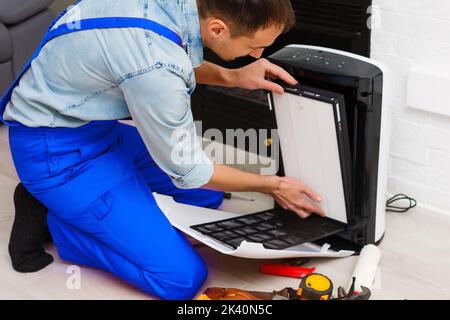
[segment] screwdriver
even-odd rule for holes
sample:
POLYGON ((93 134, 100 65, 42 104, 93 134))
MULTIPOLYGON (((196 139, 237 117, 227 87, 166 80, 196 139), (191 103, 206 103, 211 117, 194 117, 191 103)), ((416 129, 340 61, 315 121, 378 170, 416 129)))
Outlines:
POLYGON ((232 198, 241 200, 254 202, 255 201, 254 199, 239 195, 230 193, 224 193, 224 199, 232 199, 232 198))

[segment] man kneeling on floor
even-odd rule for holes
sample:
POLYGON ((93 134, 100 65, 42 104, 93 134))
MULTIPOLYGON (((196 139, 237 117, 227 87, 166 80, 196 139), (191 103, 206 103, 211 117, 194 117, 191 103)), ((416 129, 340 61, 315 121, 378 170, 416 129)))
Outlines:
POLYGON ((10 144, 15 166, 22 183, 15 193, 16 215, 9 248, 14 268, 22 272, 37 271, 52 262, 52 257, 42 249, 42 244, 52 238, 61 258, 74 263, 108 271, 150 294, 165 299, 188 299, 194 297, 207 278, 207 267, 182 234, 172 227, 155 202, 152 192, 172 196, 177 202, 216 209, 223 203, 223 191, 252 191, 270 194, 283 207, 305 218, 314 213, 324 214, 314 201, 320 201, 319 197, 300 181, 287 177, 263 176, 242 172, 207 160, 197 139, 190 104, 190 96, 197 83, 249 89, 265 89, 282 94, 282 88, 264 77, 279 78, 293 85, 297 82, 285 71, 261 58, 264 49, 272 44, 278 36, 292 27, 295 19, 290 0, 228 0, 128 1, 82 0, 57 19, 30 62, 0 102, 0 117, 10 128, 10 144), (243 56, 251 56, 260 60, 240 69, 229 70, 203 60, 203 47, 207 47, 227 61, 243 56), (182 159, 173 160, 172 150, 181 143, 171 138, 179 130, 185 131, 182 159), (132 115, 137 128, 117 122, 132 115), (79 21, 73 21, 72 9, 81 14, 79 21), (187 159, 205 159, 200 164, 187 159))

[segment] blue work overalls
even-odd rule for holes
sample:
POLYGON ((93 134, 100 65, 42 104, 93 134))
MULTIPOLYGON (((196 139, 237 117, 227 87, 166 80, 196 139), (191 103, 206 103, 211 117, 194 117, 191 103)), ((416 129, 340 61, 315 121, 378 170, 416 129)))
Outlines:
POLYGON ((150 20, 131 18, 99 18, 79 21, 80 29, 74 30, 62 25, 48 32, 40 46, 19 76, 0 101, 0 119, 10 127, 10 145, 17 172, 23 184, 48 210, 48 225, 60 257, 74 263, 108 271, 150 294, 166 299, 189 299, 195 296, 207 278, 207 269, 203 261, 180 232, 173 228, 154 200, 153 192, 173 196, 176 201, 197 206, 216 208, 223 202, 223 193, 206 190, 182 190, 175 187, 168 176, 157 166, 150 156, 136 128, 113 121, 95 121, 78 128, 29 128, 18 123, 3 121, 2 115, 15 87, 45 44, 55 38, 69 33, 100 28, 144 28, 159 34, 182 46, 180 37, 172 31, 150 20))

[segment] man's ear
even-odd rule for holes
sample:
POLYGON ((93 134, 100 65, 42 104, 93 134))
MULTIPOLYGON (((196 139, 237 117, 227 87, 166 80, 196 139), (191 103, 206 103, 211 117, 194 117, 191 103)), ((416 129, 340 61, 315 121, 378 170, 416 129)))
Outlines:
POLYGON ((208 30, 211 36, 215 38, 219 38, 228 33, 229 33, 229 28, 228 26, 223 20, 219 19, 211 19, 208 23, 208 30))

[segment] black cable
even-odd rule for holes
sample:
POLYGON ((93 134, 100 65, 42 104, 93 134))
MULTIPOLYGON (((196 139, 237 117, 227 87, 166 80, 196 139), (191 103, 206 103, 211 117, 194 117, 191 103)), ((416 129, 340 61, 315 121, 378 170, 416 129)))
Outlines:
POLYGON ((401 213, 405 213, 411 209, 415 208, 417 205, 417 201, 414 199, 403 194, 398 194, 387 200, 386 207, 386 211, 389 212, 401 213), (403 201, 401 200, 405 200, 409 201, 409 206, 405 207, 402 207, 393 205, 393 203, 397 202, 398 201, 403 201))
MULTIPOLYGON (((416 207, 418 202, 414 199, 404 194, 398 194, 387 200, 386 205, 386 212, 404 213, 416 207), (402 201, 405 200, 409 201, 409 206, 406 206, 402 207, 393 205, 394 203, 400 201, 402 201)), ((224 193, 224 198, 226 199, 230 199, 234 197, 239 199, 239 196, 234 195, 231 193, 224 193)), ((254 201, 253 199, 245 199, 243 200, 254 201)))

